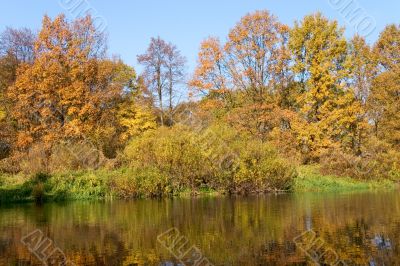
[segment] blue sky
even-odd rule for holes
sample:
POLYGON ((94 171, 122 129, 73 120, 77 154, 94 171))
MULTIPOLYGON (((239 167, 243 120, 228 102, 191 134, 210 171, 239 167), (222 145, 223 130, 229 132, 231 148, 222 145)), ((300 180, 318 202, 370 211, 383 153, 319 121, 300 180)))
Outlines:
POLYGON ((240 19, 245 14, 256 10, 267 9, 277 16, 281 22, 292 25, 295 19, 300 20, 304 15, 319 11, 330 18, 338 20, 342 26, 347 26, 346 35, 350 36, 359 31, 367 33, 369 42, 373 42, 387 23, 400 23, 400 0, 377 1, 373 0, 307 0, 303 1, 295 0, 203 0, 199 1, 179 0, 122 0, 118 1, 96 0, 42 0, 38 1, 28 0, 3 1, 0 10, 0 31, 7 26, 16 27, 27 27, 39 30, 43 14, 47 14, 53 17, 60 13, 64 13, 71 19, 75 18, 77 14, 71 9, 64 8, 69 4, 80 3, 82 10, 91 7, 92 13, 107 22, 107 29, 109 36, 109 54, 118 54, 128 64, 137 67, 136 56, 145 50, 151 37, 158 36, 177 45, 182 52, 188 59, 189 71, 193 70, 195 64, 200 41, 209 36, 217 36, 224 40, 230 30, 240 19), (353 21, 345 16, 347 11, 355 11, 360 8, 355 14, 353 21), (347 10, 340 10, 347 6, 347 10), (376 22, 376 30, 373 29, 376 22))

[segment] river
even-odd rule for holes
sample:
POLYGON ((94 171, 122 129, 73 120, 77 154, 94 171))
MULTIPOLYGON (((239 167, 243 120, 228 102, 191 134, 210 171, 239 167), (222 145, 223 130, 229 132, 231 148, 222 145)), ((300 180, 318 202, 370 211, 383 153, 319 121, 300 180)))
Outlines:
POLYGON ((0 265, 41 265, 45 262, 57 264, 61 259, 68 265, 281 265, 309 265, 320 263, 343 265, 400 265, 400 195, 397 190, 392 192, 340 193, 319 193, 289 194, 242 198, 238 197, 120 201, 47 203, 40 206, 33 204, 7 205, 0 207, 0 265))

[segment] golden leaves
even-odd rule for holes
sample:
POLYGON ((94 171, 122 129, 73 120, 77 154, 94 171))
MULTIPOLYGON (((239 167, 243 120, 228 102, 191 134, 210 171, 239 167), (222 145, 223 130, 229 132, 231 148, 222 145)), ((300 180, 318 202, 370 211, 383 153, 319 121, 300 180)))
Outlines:
POLYGON ((19 123, 23 122, 25 126, 19 125, 20 136, 18 142, 20 147, 28 147, 34 138, 37 141, 51 142, 60 138, 79 138, 92 131, 107 120, 103 120, 106 114, 112 114, 115 110, 113 101, 120 97, 124 88, 131 79, 135 77, 135 72, 120 61, 113 61, 104 59, 97 53, 104 45, 103 40, 97 32, 90 17, 86 17, 71 23, 67 21, 63 14, 52 20, 48 17, 44 17, 42 29, 39 34, 35 44, 35 61, 30 65, 26 64, 20 66, 17 75, 17 79, 14 86, 8 90, 8 96, 14 103, 12 115, 19 123))

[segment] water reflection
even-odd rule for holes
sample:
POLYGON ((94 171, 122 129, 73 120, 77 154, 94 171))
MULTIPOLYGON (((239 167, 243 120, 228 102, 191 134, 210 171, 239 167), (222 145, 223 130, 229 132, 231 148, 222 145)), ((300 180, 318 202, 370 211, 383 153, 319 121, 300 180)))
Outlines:
POLYGON ((127 202, 123 201, 105 202, 80 202, 57 204, 46 204, 40 207, 31 205, 5 206, 0 208, 0 265, 42 265, 19 240, 29 232, 39 228, 63 250, 68 259, 79 265, 178 265, 179 261, 157 242, 157 236, 171 228, 176 228, 208 258, 215 265, 307 265, 312 261, 295 244, 293 239, 307 230, 312 230, 349 265, 400 265, 400 254, 398 250, 400 239, 400 197, 397 191, 392 193, 336 194, 305 194, 270 196, 253 198, 183 199, 127 202))

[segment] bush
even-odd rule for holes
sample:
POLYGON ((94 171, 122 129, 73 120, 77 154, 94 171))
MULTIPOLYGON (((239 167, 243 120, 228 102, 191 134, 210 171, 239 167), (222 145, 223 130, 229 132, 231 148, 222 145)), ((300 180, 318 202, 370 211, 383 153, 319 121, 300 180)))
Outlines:
POLYGON ((206 155, 196 140, 198 136, 184 127, 177 126, 171 129, 167 128, 160 128, 159 130, 145 133, 143 136, 132 141, 126 148, 124 154, 124 159, 130 167, 141 168, 155 168, 159 170, 163 173, 169 176, 174 187, 181 189, 187 186, 194 189, 200 185, 209 174, 210 168, 210 164, 207 159, 206 155))
POLYGON ((96 148, 91 142, 87 141, 82 141, 78 142, 63 142, 59 144, 52 148, 51 155, 49 161, 49 170, 52 172, 64 172, 68 170, 76 170, 93 169, 97 169, 104 164, 105 160, 104 156, 101 151, 96 148))
POLYGON ((48 161, 50 154, 49 150, 44 143, 38 143, 34 145, 29 150, 29 151, 25 153, 20 155, 20 161, 19 166, 21 171, 24 173, 29 175, 39 173, 45 173, 49 172, 48 161))
POLYGON ((52 177, 49 174, 45 173, 38 172, 40 173, 35 174, 32 179, 33 182, 36 183, 43 183, 45 182, 50 178, 52 177))
POLYGON ((44 184, 42 183, 37 183, 33 188, 32 192, 32 196, 35 202, 40 203, 42 203, 44 201, 45 195, 44 184))
POLYGON ((280 190, 288 190, 291 188, 293 179, 296 175, 295 169, 286 162, 278 157, 276 151, 269 145, 256 140, 248 140, 243 142, 239 142, 236 146, 238 156, 234 161, 231 175, 233 178, 230 187, 236 193, 244 194, 253 193, 261 193, 280 190))
POLYGON ((114 194, 121 198, 132 198, 159 197, 173 194, 174 189, 171 185, 167 176, 162 174, 160 171, 154 168, 146 168, 140 169, 132 168, 130 169, 126 169, 115 172, 111 177, 109 181, 109 185, 114 194))
POLYGON ((365 149, 360 157, 345 152, 339 149, 332 151, 324 156, 321 161, 322 171, 323 173, 332 174, 340 176, 348 176, 359 179, 368 180, 373 180, 388 179, 394 181, 400 181, 400 153, 394 149, 388 144, 382 141, 372 138, 370 142, 365 145, 365 149))
POLYGON ((5 159, 0 160, 0 172, 11 174, 16 174, 20 172, 21 171, 20 164, 21 160, 21 156, 17 154, 14 154, 14 155, 5 159))
MULTIPOLYGON (((262 192, 278 190, 286 190, 291 187, 291 183, 296 171, 283 160, 279 158, 276 152, 269 145, 253 139, 245 134, 240 135, 230 127, 221 125, 198 131, 178 125, 172 128, 161 128, 155 131, 149 132, 129 143, 122 156, 127 166, 141 169, 146 168, 157 169, 168 178, 171 187, 177 190, 191 189, 193 192, 203 187, 220 190, 225 190, 231 193, 241 193, 262 192)), ((144 183, 149 179, 143 179, 144 183)))

